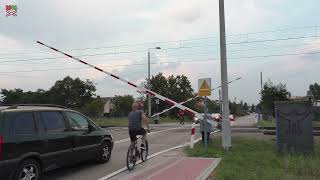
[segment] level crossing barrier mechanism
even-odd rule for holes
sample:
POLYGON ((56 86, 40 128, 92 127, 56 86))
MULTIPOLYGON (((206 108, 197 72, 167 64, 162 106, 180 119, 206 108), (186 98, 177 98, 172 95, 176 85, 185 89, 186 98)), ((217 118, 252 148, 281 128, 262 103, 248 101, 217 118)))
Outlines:
MULTIPOLYGON (((175 108, 179 104, 180 105, 184 104, 193 100, 199 97, 200 97, 198 93, 194 96, 195 97, 190 98, 185 101, 181 102, 176 105, 173 106, 160 112, 156 113, 150 117, 152 117, 152 118, 156 116, 160 115, 170 110, 175 108)), ((241 77, 239 77, 235 79, 228 82, 228 84, 241 79, 241 77)), ((210 90, 212 91, 221 87, 222 86, 219 86, 217 87, 210 90)))
POLYGON ((197 112, 187 107, 182 105, 182 103, 178 103, 157 93, 152 91, 148 89, 139 87, 133 83, 126 80, 120 77, 115 75, 100 68, 90 64, 80 59, 69 54, 59 50, 55 48, 45 44, 39 41, 36 42, 41 45, 51 49, 52 50, 68 57, 81 63, 91 67, 112 77, 129 85, 132 87, 133 87, 144 93, 157 98, 163 101, 167 104, 171 106, 176 107, 184 111, 193 117, 198 117, 201 121, 203 118, 204 117, 197 112))

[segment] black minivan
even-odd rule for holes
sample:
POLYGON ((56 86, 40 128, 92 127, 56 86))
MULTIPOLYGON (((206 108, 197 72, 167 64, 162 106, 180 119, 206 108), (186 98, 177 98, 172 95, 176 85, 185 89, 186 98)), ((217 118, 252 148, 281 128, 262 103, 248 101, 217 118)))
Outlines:
POLYGON ((12 106, 0 106, 0 179, 25 180, 39 180, 42 172, 58 168, 67 165, 91 159, 95 159, 101 163, 107 162, 110 158, 114 143, 113 138, 109 130, 104 129, 98 126, 88 118, 79 112, 61 106, 53 105, 16 105, 12 106))

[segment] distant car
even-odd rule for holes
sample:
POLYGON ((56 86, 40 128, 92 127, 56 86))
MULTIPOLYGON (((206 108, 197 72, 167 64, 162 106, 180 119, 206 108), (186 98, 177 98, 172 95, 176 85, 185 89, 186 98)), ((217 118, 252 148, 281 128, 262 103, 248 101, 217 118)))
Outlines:
MULTIPOLYGON (((222 119, 222 117, 220 113, 213 113, 211 116, 213 117, 211 118, 218 122, 220 122, 222 119)), ((234 115, 232 114, 229 115, 229 120, 231 121, 235 121, 234 115)))
POLYGON ((235 119, 234 115, 230 114, 229 117, 230 121, 235 121, 235 119))
POLYGON ((78 162, 94 159, 101 163, 109 162, 114 143, 113 138, 109 130, 104 129, 98 126, 87 117, 76 111, 59 106, 54 105, 15 105, 13 106, 0 106, 0 179, 6 180, 10 179, 15 180, 39 180, 42 172, 78 162))

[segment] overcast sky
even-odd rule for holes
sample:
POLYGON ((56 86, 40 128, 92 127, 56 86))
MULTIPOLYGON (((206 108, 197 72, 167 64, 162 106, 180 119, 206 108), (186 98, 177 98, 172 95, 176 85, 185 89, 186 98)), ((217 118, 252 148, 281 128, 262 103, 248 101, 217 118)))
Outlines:
MULTIPOLYGON (((131 81, 138 84, 147 76, 147 49, 160 46, 163 50, 151 50, 151 71, 153 75, 162 72, 165 76, 183 74, 187 76, 192 83, 193 89, 197 90, 199 78, 212 78, 212 87, 220 85, 219 38, 218 0, 163 0, 159 1, 147 0, 48 0, 37 1, 33 0, 0 0, 0 88, 21 88, 25 90, 48 89, 57 81, 68 75, 94 81, 97 88, 97 94, 101 96, 110 96, 126 94, 136 94, 136 90, 101 73, 67 58, 54 58, 62 56, 36 44, 37 39, 57 48, 62 49, 91 63, 131 81), (5 4, 16 4, 18 8, 17 16, 6 17, 5 4)), ((286 84, 289 91, 295 96, 301 96, 305 95, 309 85, 319 81, 320 36, 319 18, 320 14, 320 2, 316 0, 295 1, 289 0, 225 0, 229 80, 242 76, 242 80, 230 84, 229 89, 230 100, 242 100, 251 103, 259 102, 260 80, 260 72, 263 72, 263 81, 269 79, 277 83, 281 82, 286 84)), ((217 90, 212 97, 217 98, 217 90)))

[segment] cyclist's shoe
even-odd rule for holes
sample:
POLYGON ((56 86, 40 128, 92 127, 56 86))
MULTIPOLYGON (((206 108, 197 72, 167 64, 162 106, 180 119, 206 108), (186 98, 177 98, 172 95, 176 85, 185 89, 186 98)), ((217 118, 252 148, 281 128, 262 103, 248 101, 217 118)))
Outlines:
POLYGON ((144 144, 141 144, 140 149, 145 150, 146 148, 145 149, 144 144))

